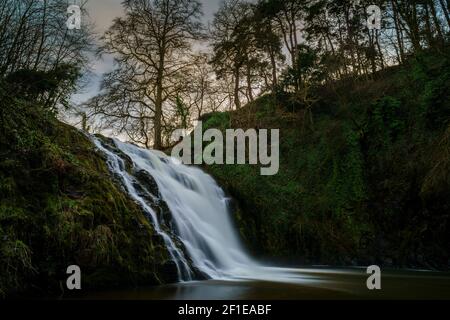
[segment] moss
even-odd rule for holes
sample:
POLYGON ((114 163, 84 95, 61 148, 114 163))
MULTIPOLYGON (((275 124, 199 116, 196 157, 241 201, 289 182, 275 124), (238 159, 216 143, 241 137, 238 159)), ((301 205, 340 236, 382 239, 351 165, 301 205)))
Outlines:
POLYGON ((306 263, 335 264, 393 264, 400 266, 446 269, 449 265, 449 203, 450 182, 449 178, 448 123, 450 116, 448 110, 449 74, 448 57, 440 55, 412 58, 408 64, 382 72, 370 81, 336 83, 332 88, 322 87, 313 89, 320 98, 313 109, 313 122, 298 108, 286 108, 283 101, 293 102, 291 98, 276 99, 270 95, 262 97, 241 110, 229 113, 210 115, 203 128, 280 128, 280 172, 275 176, 261 176, 257 167, 245 165, 241 166, 214 165, 206 168, 238 201, 237 219, 241 233, 256 253, 306 263))
MULTIPOLYGON (((160 283, 170 277, 167 273, 168 254, 162 241, 158 238, 141 209, 113 182, 102 156, 98 154, 89 139, 76 129, 58 122, 53 115, 25 101, 15 100, 4 106, 9 110, 7 118, 1 123, 0 152, 2 156, 0 162, 0 290, 4 294, 32 289, 45 292, 57 291, 60 285, 66 278, 65 269, 72 264, 80 265, 82 271, 83 287, 98 289, 102 286, 128 285, 137 283, 150 284, 160 283)), ((3 98, 2 105, 9 99, 3 98)))

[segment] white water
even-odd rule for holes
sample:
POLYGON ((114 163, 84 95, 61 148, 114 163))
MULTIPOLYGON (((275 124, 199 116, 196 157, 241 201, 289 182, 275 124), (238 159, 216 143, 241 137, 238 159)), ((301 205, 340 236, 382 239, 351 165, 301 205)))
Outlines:
MULTIPOLYGON (((124 187, 128 193, 148 214, 156 230, 163 238, 170 254, 178 269, 178 276, 180 281, 192 281, 193 274, 188 263, 189 258, 193 265, 212 279, 226 280, 239 279, 252 279, 287 282, 295 282, 300 280, 298 270, 263 267, 250 258, 246 253, 233 226, 228 205, 229 201, 222 190, 213 179, 198 168, 182 165, 178 160, 171 158, 160 152, 142 149, 133 145, 114 140, 115 146, 133 161, 133 171, 137 172, 143 170, 152 176, 157 184, 162 198, 169 207, 175 229, 171 231, 163 228, 156 213, 136 189, 135 184, 138 183, 135 177, 127 172, 124 160, 118 155, 106 148, 100 140, 94 138, 94 142, 100 151, 107 155, 109 167, 113 174, 121 180, 124 187), (175 238, 182 242, 188 257, 177 247, 175 238)), ((156 200, 158 195, 152 195, 156 200)))

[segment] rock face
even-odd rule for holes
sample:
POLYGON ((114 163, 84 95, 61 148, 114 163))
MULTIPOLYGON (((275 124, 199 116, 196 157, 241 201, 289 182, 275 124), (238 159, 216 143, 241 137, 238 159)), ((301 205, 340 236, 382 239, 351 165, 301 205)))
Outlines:
MULTIPOLYGON (((206 279, 206 276, 194 266, 182 242, 179 238, 176 225, 173 221, 171 212, 168 205, 162 196, 157 183, 151 174, 135 165, 131 159, 117 147, 113 139, 100 136, 95 136, 100 142, 102 147, 111 152, 116 156, 123 160, 119 165, 119 171, 126 171, 128 176, 133 177, 126 180, 131 180, 133 192, 136 192, 139 199, 143 199, 146 205, 150 207, 152 211, 156 213, 158 227, 170 238, 172 242, 180 252, 187 263, 187 268, 192 272, 194 280, 206 279)), ((180 281, 177 266, 173 261, 168 261, 164 266, 164 279, 169 282, 180 281)), ((110 170, 116 184, 126 193, 128 192, 124 178, 114 170, 110 170)), ((158 239, 160 243, 164 243, 163 237, 157 234, 152 237, 158 239)), ((143 208, 144 212, 149 209, 143 208)), ((153 220, 148 216, 149 221, 153 220)))
MULTIPOLYGON (((108 170, 104 157, 96 151, 94 145, 86 136, 75 129, 59 122, 53 116, 25 103, 17 103, 8 111, 9 123, 3 123, 6 127, 0 139, 0 296, 32 290, 42 294, 58 294, 67 279, 66 270, 69 265, 79 265, 82 272, 82 284, 84 289, 99 289, 120 286, 160 284, 176 280, 176 274, 163 241, 157 234, 143 211, 122 189, 114 180, 108 170)), ((157 194, 153 187, 150 177, 141 178, 146 181, 146 186, 157 194)), ((132 170, 132 163, 124 157, 127 170, 132 170)))

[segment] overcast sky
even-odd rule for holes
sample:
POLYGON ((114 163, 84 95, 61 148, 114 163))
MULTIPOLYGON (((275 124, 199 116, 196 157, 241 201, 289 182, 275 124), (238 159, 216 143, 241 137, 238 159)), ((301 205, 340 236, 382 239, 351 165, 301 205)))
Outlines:
MULTIPOLYGON (((112 23, 113 19, 123 14, 123 10, 121 4, 123 0, 89 0, 87 4, 87 8, 90 19, 94 22, 96 34, 100 35, 107 30, 112 23)), ((93 73, 89 83, 83 91, 82 93, 78 94, 73 97, 74 102, 80 103, 85 101, 96 94, 99 89, 99 82, 103 73, 110 71, 113 65, 113 59, 110 57, 105 57, 100 60, 92 61, 93 73)), ((206 23, 211 20, 218 9, 222 0, 199 0, 203 5, 204 19, 206 23)))

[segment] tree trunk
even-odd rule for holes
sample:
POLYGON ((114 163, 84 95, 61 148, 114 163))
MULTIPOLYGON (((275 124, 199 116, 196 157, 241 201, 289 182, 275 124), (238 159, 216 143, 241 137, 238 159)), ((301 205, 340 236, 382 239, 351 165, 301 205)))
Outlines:
POLYGON ((403 40, 401 29, 401 26, 399 22, 399 17, 397 9, 393 0, 391 2, 392 6, 394 23, 395 27, 397 40, 399 48, 400 56, 400 61, 398 62, 402 63, 405 59, 405 56, 403 40))
POLYGON ((411 30, 412 40, 414 47, 416 51, 421 51, 422 49, 420 42, 420 33, 418 21, 416 4, 414 2, 412 5, 412 13, 410 18, 411 24, 411 30))
POLYGON ((237 110, 241 108, 241 105, 239 97, 240 85, 240 68, 236 66, 234 74, 235 81, 234 96, 234 103, 237 110))
POLYGON ((437 15, 436 9, 433 1, 429 1, 430 10, 432 15, 434 26, 435 24, 436 31, 440 40, 441 44, 444 42, 444 38, 440 23, 439 19, 437 15))
POLYGON ((372 74, 375 74, 377 70, 376 61, 376 55, 374 54, 375 50, 374 38, 374 30, 367 30, 368 34, 369 42, 371 50, 370 59, 371 64, 372 74))
POLYGON ((254 101, 253 91, 252 87, 251 72, 251 68, 248 64, 247 66, 247 88, 249 99, 250 101, 254 101))
POLYGON ((424 4, 423 6, 425 11, 425 31, 426 37, 428 44, 429 48, 434 48, 434 38, 432 33, 430 17, 429 11, 428 4, 424 4))
POLYGON ((43 14, 41 30, 41 34, 39 46, 37 53, 37 54, 34 65, 34 69, 35 71, 38 67, 40 62, 46 35, 45 32, 46 28, 47 10, 47 0, 44 0, 43 14))
POLYGON ((165 58, 165 51, 166 50, 162 49, 160 54, 157 79, 155 108, 154 129, 154 149, 158 150, 162 150, 162 120, 163 88, 164 70, 165 58))
POLYGON ((382 70, 384 70, 385 66, 384 56, 382 50, 380 43, 379 34, 379 30, 375 30, 375 38, 377 47, 380 57, 380 61, 382 70))
POLYGON ((272 87, 274 88, 276 87, 278 83, 277 72, 277 67, 276 62, 275 55, 272 49, 270 49, 270 55, 272 70, 272 87))
POLYGON ((450 28, 450 18, 448 4, 447 6, 444 2, 444 0, 439 0, 441 6, 448 25, 450 28))

